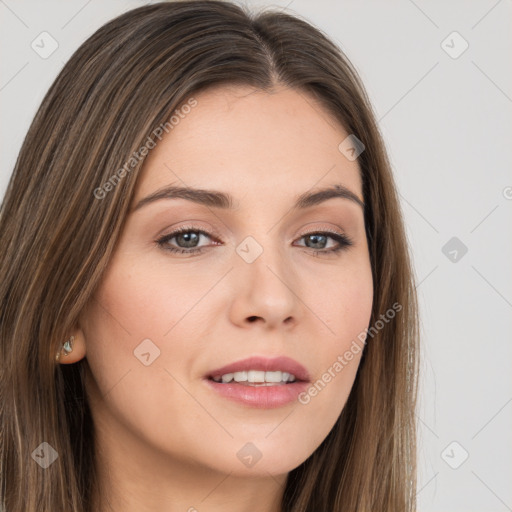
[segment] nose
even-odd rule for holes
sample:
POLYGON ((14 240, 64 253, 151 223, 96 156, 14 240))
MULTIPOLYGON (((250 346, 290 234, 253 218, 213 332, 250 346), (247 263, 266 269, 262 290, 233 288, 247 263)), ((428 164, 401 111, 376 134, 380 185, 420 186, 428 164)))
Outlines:
POLYGON ((255 249, 250 240, 246 245, 240 243, 235 258, 235 270, 232 275, 235 291, 230 313, 231 319, 235 324, 246 327, 253 324, 260 324, 268 329, 278 328, 282 326, 290 327, 296 324, 299 319, 301 303, 300 298, 300 285, 291 266, 286 262, 284 252, 270 246, 262 248, 258 256, 254 259, 255 249), (246 258, 243 251, 247 246, 252 253, 251 258, 246 258))

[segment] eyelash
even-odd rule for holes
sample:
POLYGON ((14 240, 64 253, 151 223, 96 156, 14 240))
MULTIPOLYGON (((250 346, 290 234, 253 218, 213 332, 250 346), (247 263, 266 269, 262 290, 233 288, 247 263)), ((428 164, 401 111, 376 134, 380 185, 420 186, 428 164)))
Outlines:
MULTIPOLYGON (((168 242, 176 236, 185 233, 195 233, 204 235, 213 239, 213 235, 201 229, 197 229, 192 227, 182 227, 156 240, 156 244, 162 249, 171 253, 190 254, 196 254, 204 252, 204 248, 191 248, 187 249, 183 248, 165 247, 168 242)), ((338 246, 330 249, 313 249, 305 247, 307 249, 312 250, 314 255, 322 254, 323 255, 329 255, 337 253, 354 245, 353 240, 348 236, 338 233, 327 231, 313 231, 302 235, 299 240, 312 235, 324 235, 338 242, 338 246)))

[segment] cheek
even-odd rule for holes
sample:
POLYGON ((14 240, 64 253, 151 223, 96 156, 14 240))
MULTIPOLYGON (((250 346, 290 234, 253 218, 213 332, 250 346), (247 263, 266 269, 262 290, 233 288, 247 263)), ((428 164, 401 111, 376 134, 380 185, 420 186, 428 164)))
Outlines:
MULTIPOLYGON (((373 283, 370 264, 365 262, 337 274, 334 278, 316 281, 322 284, 322 288, 309 288, 308 303, 313 311, 318 312, 319 322, 315 321, 318 326, 315 342, 316 363, 311 384, 300 397, 295 416, 298 425, 307 425, 307 434, 309 446, 318 446, 325 438, 336 422, 347 400, 353 385, 364 349, 364 343, 371 316, 373 300, 373 283)), ((287 432, 288 439, 299 444, 304 433, 304 428, 289 428, 287 432)))
POLYGON ((318 276, 315 280, 316 286, 308 287, 308 301, 319 320, 318 324, 321 331, 322 344, 325 348, 325 354, 342 349, 348 343, 367 328, 370 320, 373 302, 373 282, 370 263, 363 258, 359 261, 337 272, 332 272, 328 275, 318 276))
MULTIPOLYGON (((139 258, 121 254, 119 258, 113 261, 96 295, 98 301, 110 317, 106 319, 109 324, 114 320, 119 324, 113 328, 122 327, 125 333, 129 333, 133 341, 141 341, 146 338, 169 339, 175 327, 184 322, 187 323, 189 314, 205 296, 222 274, 217 275, 208 265, 191 269, 170 264, 164 257, 146 258, 143 253, 139 258)), ((193 337, 194 331, 189 334, 193 337)))
POLYGON ((101 393, 105 396, 123 380, 131 380, 142 368, 146 369, 136 354, 143 359, 142 354, 149 352, 152 360, 157 356, 163 333, 169 330, 173 324, 173 315, 168 313, 172 310, 159 288, 155 288, 152 284, 151 270, 147 271, 142 267, 136 271, 131 271, 129 265, 120 265, 117 260, 113 259, 85 313, 83 327, 86 343, 87 359, 95 380, 101 393), (137 349, 144 346, 144 351, 137 349))
POLYGON ((86 342, 87 358, 93 376, 100 393, 120 415, 128 410, 133 419, 138 416, 141 424, 148 424, 152 429, 166 417, 165 408, 171 402, 177 408, 186 406, 190 398, 172 377, 182 382, 188 377, 187 369, 191 367, 196 356, 194 348, 203 337, 202 324, 194 307, 212 284, 204 277, 187 272, 164 273, 160 267, 119 252, 113 259, 103 277, 102 281, 84 314, 83 328, 86 342))
POLYGON ((128 267, 117 266, 114 271, 108 271, 85 313, 83 327, 86 343, 88 365, 92 376, 92 381, 88 383, 90 400, 96 420, 107 429, 110 435, 123 435, 125 429, 156 446, 160 446, 176 453, 180 452, 180 435, 169 439, 169 428, 175 423, 177 411, 188 411, 190 422, 200 415, 200 409, 178 383, 185 381, 185 370, 191 363, 194 354, 188 348, 188 338, 183 337, 182 323, 174 330, 170 329, 184 316, 184 303, 176 298, 176 288, 163 286, 161 281, 154 279, 151 271, 130 272, 128 267), (170 330, 171 334, 163 337, 170 330))
MULTIPOLYGON (((336 309, 338 316, 334 318, 334 330, 342 334, 344 343, 348 338, 352 339, 358 336, 361 332, 367 328, 370 320, 373 302, 373 283, 370 270, 369 272, 351 276, 346 282, 344 287, 338 292, 339 297, 338 308, 336 309)), ((335 308, 337 304, 332 304, 330 308, 335 308)), ((333 316, 336 311, 332 310, 333 316)))

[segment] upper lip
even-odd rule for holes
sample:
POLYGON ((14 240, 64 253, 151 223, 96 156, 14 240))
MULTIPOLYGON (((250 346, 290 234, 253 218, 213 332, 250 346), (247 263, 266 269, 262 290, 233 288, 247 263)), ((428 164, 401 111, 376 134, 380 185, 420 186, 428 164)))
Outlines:
POLYGON ((205 378, 219 377, 229 373, 252 370, 263 371, 280 371, 292 374, 300 381, 309 381, 310 377, 305 367, 293 359, 283 356, 272 358, 267 358, 259 356, 254 356, 227 365, 209 372, 205 378))

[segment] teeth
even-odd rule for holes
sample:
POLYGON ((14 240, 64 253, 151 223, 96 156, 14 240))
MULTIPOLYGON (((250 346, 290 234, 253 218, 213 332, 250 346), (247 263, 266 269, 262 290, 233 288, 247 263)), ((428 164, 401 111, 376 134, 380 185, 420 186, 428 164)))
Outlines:
POLYGON ((261 382, 259 383, 265 382, 265 377, 266 373, 263 371, 257 371, 251 370, 249 371, 248 372, 248 382, 252 383, 261 382))
POLYGON ((273 372, 265 372, 265 377, 264 375, 265 382, 273 383, 277 383, 282 381, 282 372, 280 371, 277 371, 273 372))
POLYGON ((292 382, 297 379, 294 375, 287 372, 275 371, 268 371, 251 370, 247 371, 242 371, 225 374, 221 376, 212 377, 215 382, 229 383, 233 381, 241 383, 246 382, 249 384, 260 383, 278 384, 284 382, 292 382))
POLYGON ((234 380, 238 382, 244 382, 248 381, 248 375, 246 371, 243 371, 239 372, 234 372, 234 380))

